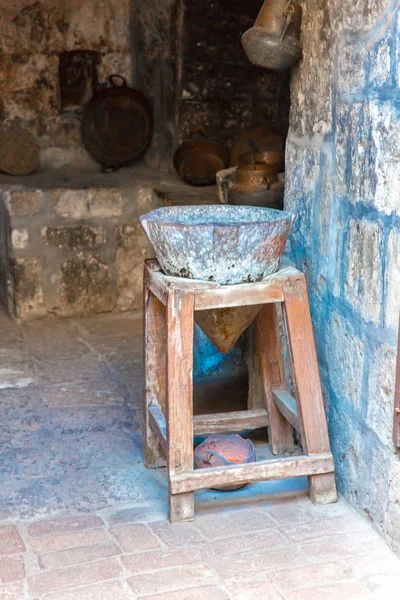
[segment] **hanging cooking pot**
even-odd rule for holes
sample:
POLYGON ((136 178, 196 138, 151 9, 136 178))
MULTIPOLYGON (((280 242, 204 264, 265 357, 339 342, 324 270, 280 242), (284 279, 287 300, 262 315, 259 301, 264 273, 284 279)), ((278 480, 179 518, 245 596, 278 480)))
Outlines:
POLYGON ((299 41, 301 18, 301 7, 296 0, 265 0, 254 26, 242 35, 242 43, 247 56, 253 64, 278 71, 286 70, 295 64, 301 57, 302 49, 299 41))
POLYGON ((228 161, 228 156, 225 148, 218 144, 209 140, 194 139, 183 142, 174 155, 174 165, 177 172, 182 179, 191 185, 196 186, 204 186, 216 184, 216 174, 220 171, 225 168, 228 161))
POLYGON ((102 89, 96 93, 84 108, 82 120, 82 140, 85 147, 95 160, 103 166, 103 170, 115 169, 134 160, 143 154, 151 141, 153 122, 152 114, 149 104, 142 93, 129 87, 125 79, 119 75, 111 75, 108 80, 109 86, 102 89))

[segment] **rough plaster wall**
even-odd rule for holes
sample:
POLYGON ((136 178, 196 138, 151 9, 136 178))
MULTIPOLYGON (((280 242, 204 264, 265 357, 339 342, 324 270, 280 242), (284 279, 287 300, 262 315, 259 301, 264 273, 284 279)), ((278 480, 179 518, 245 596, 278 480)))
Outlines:
POLYGON ((28 127, 39 139, 44 160, 64 160, 69 151, 80 152, 86 157, 81 145, 79 116, 71 113, 60 115, 60 93, 58 75, 60 52, 74 50, 90 50, 100 52, 99 79, 101 83, 112 73, 120 73, 130 81, 133 75, 130 23, 130 0, 43 0, 39 1, 25 0, 0 0, 1 17, 0 26, 0 121, 6 124, 17 123, 28 127), (57 152, 54 148, 63 149, 57 152))
POLYGON ((292 240, 292 251, 297 263, 307 274, 324 392, 328 413, 332 446, 335 457, 339 489, 352 503, 371 518, 376 526, 396 547, 400 549, 400 460, 391 441, 397 332, 400 295, 400 17, 397 0, 341 0, 307 0, 303 5, 302 33, 305 58, 293 74, 290 128, 287 149, 287 180, 286 207, 298 212, 298 221, 292 240))

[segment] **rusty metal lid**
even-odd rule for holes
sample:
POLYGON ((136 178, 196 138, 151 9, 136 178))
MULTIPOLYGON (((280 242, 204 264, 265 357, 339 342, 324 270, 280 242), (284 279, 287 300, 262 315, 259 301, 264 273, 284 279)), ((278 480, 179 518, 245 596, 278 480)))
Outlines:
POLYGON ((105 167, 117 167, 131 162, 143 154, 151 141, 153 125, 153 121, 151 109, 144 95, 139 91, 129 87, 124 78, 118 75, 110 75, 109 80, 110 86, 97 92, 85 106, 82 119, 82 140, 85 147, 95 160, 105 167))

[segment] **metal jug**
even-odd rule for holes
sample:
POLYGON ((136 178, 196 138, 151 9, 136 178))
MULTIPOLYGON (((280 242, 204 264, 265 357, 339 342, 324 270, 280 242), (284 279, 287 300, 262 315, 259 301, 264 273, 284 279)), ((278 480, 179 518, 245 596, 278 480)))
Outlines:
POLYGON ((242 43, 247 56, 253 64, 278 71, 286 70, 295 64, 301 57, 302 49, 299 41, 301 18, 301 7, 296 0, 265 0, 254 26, 243 34, 242 43))

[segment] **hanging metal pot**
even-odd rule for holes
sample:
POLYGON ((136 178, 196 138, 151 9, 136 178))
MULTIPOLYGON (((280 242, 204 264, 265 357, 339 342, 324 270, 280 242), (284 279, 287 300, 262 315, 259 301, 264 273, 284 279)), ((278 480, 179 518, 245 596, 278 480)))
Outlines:
POLYGON ((301 20, 301 7, 296 0, 265 0, 254 26, 242 35, 242 43, 247 56, 253 64, 278 71, 286 70, 295 64, 301 57, 302 49, 299 40, 301 20))

